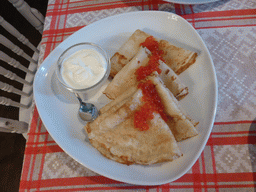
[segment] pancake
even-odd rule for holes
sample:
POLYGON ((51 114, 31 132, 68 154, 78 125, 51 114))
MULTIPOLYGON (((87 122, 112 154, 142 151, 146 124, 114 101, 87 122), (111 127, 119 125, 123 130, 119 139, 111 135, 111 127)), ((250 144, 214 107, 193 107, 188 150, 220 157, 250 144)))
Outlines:
POLYGON ((159 74, 160 79, 162 80, 166 87, 167 88, 170 90, 177 100, 181 100, 182 99, 189 93, 188 91, 188 87, 183 84, 179 77, 171 68, 166 65, 163 61, 159 60, 160 66, 159 64, 159 68, 163 71, 159 74))
POLYGON ((129 62, 129 65, 125 65, 112 80, 106 88, 103 93, 109 98, 111 99, 115 99, 120 95, 127 90, 132 87, 137 87, 138 82, 136 78, 135 73, 138 67, 141 66, 145 66, 149 60, 148 55, 146 52, 146 49, 142 49, 144 48, 140 49, 136 56, 129 62))
POLYGON ((159 43, 159 49, 163 51, 164 52, 163 57, 163 58, 167 64, 175 73, 179 75, 180 74, 188 68, 194 63, 195 63, 197 57, 197 53, 184 49, 177 47, 169 43, 168 41, 164 40, 160 40, 159 43))
MULTIPOLYGON (((144 47, 140 47, 139 51, 138 52, 135 57, 118 72, 114 78, 106 88, 103 93, 109 98, 111 99, 115 99, 120 95, 127 90, 132 87, 136 87, 139 83, 137 79, 136 73, 137 69, 148 64, 151 53, 148 49, 144 47)), ((173 94, 178 100, 179 100, 185 97, 188 93, 188 88, 182 83, 180 79, 171 68, 166 65, 163 61, 159 60, 159 67, 162 71, 159 75, 159 76, 166 86, 173 94)))
POLYGON ((165 113, 168 117, 168 119, 167 123, 175 138, 177 142, 180 141, 193 137, 199 134, 195 127, 198 123, 199 122, 194 122, 191 118, 186 115, 185 114, 181 108, 177 100, 173 95, 164 85, 160 78, 155 74, 152 75, 147 78, 151 80, 155 87, 160 97, 165 109, 165 113))
POLYGON ((128 98, 124 98, 117 103, 106 110, 106 108, 104 113, 100 114, 93 122, 89 123, 88 122, 85 129, 89 130, 94 127, 97 127, 102 130, 112 128, 123 121, 140 106, 143 104, 141 100, 141 99, 143 95, 141 90, 140 89, 136 89, 136 91, 133 95, 128 98))
POLYGON ((131 115, 122 122, 114 127, 108 129, 103 131, 96 127, 91 128, 91 130, 88 134, 91 144, 104 156, 117 162, 129 165, 132 164, 137 164, 148 165, 163 162, 172 161, 183 155, 182 154, 177 144, 173 135, 168 126, 158 113, 154 113, 154 117, 149 123, 149 130, 145 131, 141 131, 135 128, 134 127, 134 122, 133 115, 131 115))
MULTIPOLYGON (((174 45, 165 40, 162 40, 158 38, 154 37, 159 43, 159 49, 164 51, 164 53, 163 57, 166 62, 166 63, 176 74, 180 74, 184 71, 195 62, 197 57, 197 53, 192 51, 181 48, 174 45)), ((111 64, 111 67, 110 76, 113 77, 136 55, 140 48, 140 44, 144 42, 145 41, 147 37, 151 36, 151 35, 142 31, 138 29, 129 37, 129 38, 118 50, 111 58, 110 60, 111 64)))
POLYGON ((140 30, 136 30, 129 38, 110 59, 111 65, 110 76, 113 77, 129 62, 132 58, 136 55, 140 48, 140 44, 144 42, 146 38, 150 36, 150 35, 140 30))
MULTIPOLYGON (((148 98, 144 98, 144 92, 140 86, 133 86, 125 91, 112 101, 101 109, 99 117, 97 117, 95 121, 87 123, 84 128, 88 135, 89 140, 92 146, 98 150, 101 154, 107 158, 123 164, 129 165, 134 164, 149 165, 162 162, 172 161, 182 156, 182 153, 179 148, 177 142, 196 136, 198 133, 192 120, 183 113, 178 101, 170 91, 164 84, 157 72, 154 72, 140 83, 151 81, 154 85, 154 87, 150 87, 150 90, 155 89, 161 100, 161 104, 165 107, 159 109, 163 111, 167 117, 167 119, 158 113, 155 109, 154 103, 150 103, 150 107, 153 111, 153 117, 146 120, 149 129, 141 129, 136 127, 136 122, 141 122, 140 119, 133 119, 141 116, 135 116, 142 113, 137 113, 144 105, 148 106, 148 98)), ((154 96, 154 101, 158 101, 157 97, 154 96)))
POLYGON ((120 106, 125 103, 128 99, 129 98, 137 91, 137 86, 136 88, 135 86, 130 88, 120 95, 114 100, 113 100, 104 106, 99 110, 100 114, 103 114, 110 109, 114 110, 116 110, 112 108, 114 107, 114 108, 119 105, 120 106))

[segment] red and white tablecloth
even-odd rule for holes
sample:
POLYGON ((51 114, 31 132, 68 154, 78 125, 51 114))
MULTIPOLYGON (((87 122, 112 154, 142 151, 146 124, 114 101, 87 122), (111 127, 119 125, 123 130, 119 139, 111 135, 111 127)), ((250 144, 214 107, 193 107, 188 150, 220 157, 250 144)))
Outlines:
POLYGON ((54 141, 46 130, 39 116, 36 105, 33 112, 25 152, 23 168, 20 184, 20 191, 98 191, 102 190, 121 191, 173 191, 256 191, 256 185, 256 55, 256 0, 222 0, 207 4, 187 5, 176 4, 158 0, 49 0, 41 46, 40 63, 46 58, 55 47, 69 36, 83 27, 101 19, 114 15, 133 11, 158 10, 175 13, 183 17, 194 27, 204 40, 214 61, 218 82, 218 106, 214 125, 211 135, 203 152, 192 168, 184 176, 173 182, 158 186, 139 186, 118 182, 97 174, 79 164, 65 153, 54 141))

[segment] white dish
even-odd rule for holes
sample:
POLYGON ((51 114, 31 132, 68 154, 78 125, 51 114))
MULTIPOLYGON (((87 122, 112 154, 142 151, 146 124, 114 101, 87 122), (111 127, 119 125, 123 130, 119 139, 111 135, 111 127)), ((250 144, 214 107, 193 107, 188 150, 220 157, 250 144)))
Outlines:
MULTIPOLYGON (((106 18, 85 27, 73 34, 52 51, 39 68, 36 74, 34 82, 34 91, 35 101, 41 118, 45 126, 52 137, 61 148, 74 159, 93 171, 112 179, 128 183, 142 185, 157 185, 167 183, 176 180, 188 171, 199 157, 207 142, 212 128, 216 111, 217 97, 217 81, 214 66, 210 55, 202 39, 190 24, 182 18, 174 14, 165 12, 155 11, 142 11, 122 14, 106 18), (199 53, 196 63, 179 76, 189 88, 189 95, 181 101, 181 105, 186 112, 195 120, 200 122, 198 128, 200 135, 191 139, 185 141, 178 144, 184 156, 172 162, 164 163, 148 166, 133 165, 129 166, 117 163, 104 157, 95 149, 91 146, 83 129, 84 123, 79 121, 77 113, 79 105, 75 97, 60 87, 56 85, 54 70, 54 66, 59 56, 67 47, 80 42, 92 42, 100 45, 111 56, 121 45, 136 29, 140 29, 155 36, 169 41, 178 46, 195 51, 199 53)), ((96 98, 99 107, 108 101, 105 96, 99 93, 96 98)))
POLYGON ((210 3, 218 1, 219 0, 166 0, 164 1, 180 4, 199 4, 210 3))

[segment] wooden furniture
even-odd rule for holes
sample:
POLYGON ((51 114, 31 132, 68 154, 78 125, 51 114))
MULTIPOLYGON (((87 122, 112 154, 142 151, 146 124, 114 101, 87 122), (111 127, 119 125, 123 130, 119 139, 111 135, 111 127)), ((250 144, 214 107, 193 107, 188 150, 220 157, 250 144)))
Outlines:
POLYGON ((32 8, 23 0, 9 0, 10 4, 11 2, 15 8, 26 18, 28 22, 32 25, 42 34, 43 30, 44 22, 44 17, 37 9, 33 8, 32 8))
MULTIPOLYGON (((19 108, 19 121, 13 121, 12 119, 4 118, 0 118, 0 132, 7 132, 26 133, 28 128, 24 128, 26 124, 28 127, 28 122, 30 118, 31 109, 33 98, 33 81, 35 73, 37 68, 37 64, 39 55, 39 46, 37 47, 32 44, 27 37, 26 37, 17 30, 14 25, 11 24, 7 21, 0 15, 0 23, 1 27, 5 29, 11 36, 11 40, 0 33, 0 43, 5 50, 9 50, 13 52, 12 56, 11 56, 0 49, 0 60, 6 64, 12 66, 11 69, 17 68, 16 72, 9 70, 2 66, 0 66, 0 73, 1 77, 0 84, 0 89, 9 93, 16 94, 20 96, 20 102, 14 101, 10 98, 0 96, 0 104, 8 106, 13 106, 19 108), (30 57, 23 49, 12 42, 15 38, 26 46, 34 52, 30 57), (22 89, 19 89, 5 81, 8 79, 12 80, 8 82, 18 82, 22 84, 22 89), (20 57, 27 61, 27 66, 20 62, 20 57), (21 73, 25 73, 25 78, 21 77, 21 73), (16 126, 10 126, 10 124, 14 125, 16 126), (13 58, 15 55, 15 59, 13 58)), ((10 0, 9 2, 16 8, 25 19, 24 21, 29 22, 41 35, 43 30, 44 16, 40 12, 35 9, 30 7, 24 0, 10 0)), ((32 38, 33 34, 29 37, 32 38)))

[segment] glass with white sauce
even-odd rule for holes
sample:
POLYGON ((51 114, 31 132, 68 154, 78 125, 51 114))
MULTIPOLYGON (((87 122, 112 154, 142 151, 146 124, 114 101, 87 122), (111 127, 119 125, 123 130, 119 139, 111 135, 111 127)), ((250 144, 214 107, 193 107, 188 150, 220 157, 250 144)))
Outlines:
POLYGON ((65 88, 72 92, 76 93, 80 96, 83 101, 85 101, 93 97, 101 86, 104 84, 108 77, 110 72, 110 63, 109 58, 106 52, 99 46, 95 44, 91 43, 80 43, 74 45, 70 47, 62 53, 57 62, 56 74, 59 81, 65 88))

